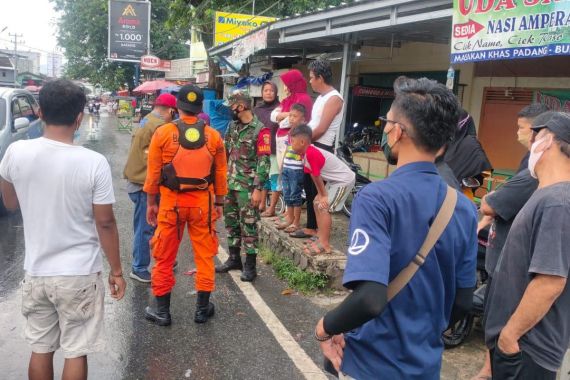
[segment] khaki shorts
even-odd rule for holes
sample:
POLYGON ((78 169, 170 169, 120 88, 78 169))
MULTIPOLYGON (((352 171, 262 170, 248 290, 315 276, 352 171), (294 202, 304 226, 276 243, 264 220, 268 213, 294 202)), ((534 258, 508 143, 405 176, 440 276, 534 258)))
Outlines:
MULTIPOLYGON (((354 181, 347 185, 341 185, 326 183, 326 189, 328 196, 328 201, 329 207, 328 212, 331 213, 337 212, 342 210, 345 203, 347 199, 354 187, 356 181, 354 181)), ((316 206, 316 210, 320 209, 317 203, 316 206)))
POLYGON ((92 353, 102 351, 104 347, 103 337, 104 287, 101 273, 82 276, 61 276, 37 277, 26 275, 22 283, 22 313, 26 319, 26 324, 24 330, 24 337, 35 353, 51 353, 61 347, 65 358, 76 358, 92 353))

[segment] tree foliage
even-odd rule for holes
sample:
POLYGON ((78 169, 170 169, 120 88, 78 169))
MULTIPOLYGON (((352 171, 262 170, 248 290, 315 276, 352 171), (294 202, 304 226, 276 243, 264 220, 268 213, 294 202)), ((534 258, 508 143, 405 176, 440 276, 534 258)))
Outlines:
MULTIPOLYGON (((58 41, 60 46, 64 48, 67 61, 66 76, 75 79, 88 79, 92 84, 100 83, 104 88, 115 89, 127 82, 132 89, 134 77, 134 65, 130 63, 107 61, 108 13, 108 0, 50 0, 62 15, 59 21, 58 41)), ((151 13, 151 52, 163 59, 172 59, 188 57, 189 53, 188 47, 184 45, 190 35, 190 28, 194 27, 201 35, 206 47, 212 47, 213 41, 214 11, 224 11, 251 14, 253 0, 152 0, 151 13)), ((343 0, 256 0, 256 14, 281 18, 334 5, 340 4, 343 0)))
MULTIPOLYGON (((132 89, 134 77, 134 65, 130 63, 107 61, 108 19, 108 0, 50 0, 61 14, 58 26, 58 41, 60 46, 64 48, 67 61, 66 76, 75 79, 88 79, 92 84, 100 83, 104 88, 115 89, 127 82, 132 89)), ((184 43, 189 38, 189 31, 180 30, 175 33, 165 25, 169 17, 169 0, 153 0, 151 8, 151 52, 165 59, 172 59, 188 57, 189 52, 184 43)))
MULTIPOLYGON (((253 0, 172 0, 170 4, 170 16, 166 24, 168 28, 173 30, 180 29, 189 29, 193 27, 201 33, 203 41, 207 47, 213 46, 214 26, 214 16, 216 11, 232 12, 250 14, 252 10, 253 0)), ((293 16, 299 13, 310 12, 341 4, 344 0, 255 0, 255 14, 272 17, 283 18, 287 16, 293 16)))

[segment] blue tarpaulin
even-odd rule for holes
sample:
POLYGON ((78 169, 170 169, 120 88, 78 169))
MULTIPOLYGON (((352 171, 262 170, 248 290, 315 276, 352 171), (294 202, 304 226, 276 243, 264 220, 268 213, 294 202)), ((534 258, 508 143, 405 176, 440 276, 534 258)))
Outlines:
POLYGON ((204 100, 203 111, 210 117, 211 125, 214 129, 218 130, 223 137, 227 129, 229 123, 232 119, 232 115, 231 111, 229 107, 223 105, 224 99, 218 100, 204 100))

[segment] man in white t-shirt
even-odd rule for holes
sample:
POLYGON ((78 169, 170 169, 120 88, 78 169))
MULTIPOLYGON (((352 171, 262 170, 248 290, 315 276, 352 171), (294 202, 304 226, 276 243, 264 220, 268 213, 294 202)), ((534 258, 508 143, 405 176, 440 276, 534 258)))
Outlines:
POLYGON ((332 219, 330 213, 341 210, 348 196, 351 192, 355 184, 355 173, 343 162, 333 154, 311 144, 311 128, 303 124, 291 131, 290 136, 292 149, 297 153, 304 156, 304 170, 306 174, 310 175, 315 184, 317 192, 314 202, 318 227, 317 240, 312 240, 306 247, 306 253, 312 255, 324 253, 331 253, 330 234, 332 219))
POLYGON ((22 312, 26 319, 24 335, 32 350, 28 373, 30 379, 53 378, 53 356, 58 347, 62 349, 65 360, 62 378, 87 379, 87 354, 103 351, 103 326, 104 296, 102 252, 106 255, 110 265, 108 281, 112 298, 119 300, 124 296, 126 284, 123 278, 119 252, 119 237, 112 206, 115 201, 109 164, 101 154, 73 144, 74 133, 81 124, 86 98, 82 89, 68 80, 55 80, 44 85, 39 94, 40 115, 45 124, 44 137, 32 140, 17 141, 9 146, 0 165, 0 187, 6 207, 13 210, 21 208, 24 226, 25 250, 24 268, 26 272, 22 285, 22 312))
MULTIPOLYGON (((319 94, 313 105, 311 119, 308 126, 312 129, 312 140, 314 145, 319 148, 332 153, 334 152, 334 147, 343 117, 343 99, 341 95, 332 85, 332 70, 329 62, 324 60, 315 60, 309 64, 309 81, 313 91, 319 94)), ((310 176, 306 175, 304 179, 304 184, 307 200, 307 223, 306 227, 298 237, 304 237, 307 235, 313 235, 316 233, 317 223, 313 204, 317 191, 310 176)))

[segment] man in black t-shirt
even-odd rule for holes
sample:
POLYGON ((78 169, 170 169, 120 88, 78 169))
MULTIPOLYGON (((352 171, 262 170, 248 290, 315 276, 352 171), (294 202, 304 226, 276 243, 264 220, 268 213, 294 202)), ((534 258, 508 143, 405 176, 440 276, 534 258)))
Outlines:
MULTIPOLYGON (((528 168, 528 152, 523 158, 517 174, 495 191, 482 198, 480 211, 484 215, 479 224, 478 231, 490 225, 488 244, 485 259, 485 269, 489 276, 487 284, 487 293, 490 288, 494 270, 504 245, 512 223, 515 217, 537 188, 539 182, 530 175, 528 168)), ((518 127, 517 136, 518 141, 528 149, 530 148, 529 144, 532 133, 531 127, 533 122, 548 110, 543 104, 533 103, 519 111, 517 122, 518 127)), ((485 363, 479 374, 473 379, 483 379, 491 377, 491 367, 490 358, 487 352, 485 363)))
POLYGON ((490 288, 485 325, 486 346, 490 349, 493 378, 502 379, 531 379, 554 380, 570 341, 570 286, 567 281, 570 270, 570 235, 566 232, 570 221, 570 115, 559 112, 549 112, 534 121, 531 153, 529 159, 529 170, 531 175, 539 180, 538 189, 515 218, 494 272, 493 281, 490 288))

